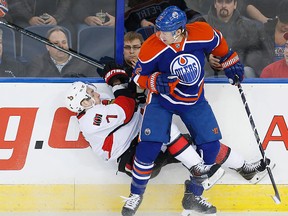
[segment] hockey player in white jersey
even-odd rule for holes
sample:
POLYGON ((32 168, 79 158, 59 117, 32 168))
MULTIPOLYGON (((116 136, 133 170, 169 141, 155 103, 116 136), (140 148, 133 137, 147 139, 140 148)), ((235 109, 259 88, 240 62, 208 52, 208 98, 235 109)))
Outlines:
MULTIPOLYGON (((71 111, 78 113, 77 117, 80 129, 84 137, 89 143, 93 151, 99 156, 108 161, 113 161, 120 160, 125 153, 130 150, 131 145, 135 145, 135 141, 137 141, 140 128, 140 124, 142 120, 141 108, 137 108, 136 102, 127 86, 127 82, 129 78, 125 71, 121 69, 114 69, 107 72, 105 78, 106 83, 112 86, 112 91, 115 97, 113 100, 102 100, 95 86, 81 82, 75 82, 69 88, 65 96, 66 107, 71 111)), ((183 135, 182 136, 177 127, 174 124, 171 128, 171 142, 163 145, 171 155, 183 164, 205 189, 212 187, 224 174, 224 170, 218 164, 208 165, 204 165, 203 160, 183 135)), ((146 175, 152 175, 151 172, 146 175)))

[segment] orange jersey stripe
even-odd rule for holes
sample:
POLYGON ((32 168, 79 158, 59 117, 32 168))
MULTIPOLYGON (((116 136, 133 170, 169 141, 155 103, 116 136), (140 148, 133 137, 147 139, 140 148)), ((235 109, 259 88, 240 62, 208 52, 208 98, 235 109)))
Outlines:
POLYGON ((193 102, 198 100, 201 95, 203 91, 204 82, 202 80, 202 82, 199 89, 198 94, 198 96, 193 98, 182 97, 176 94, 174 93, 176 92, 171 93, 172 96, 176 99, 180 101, 189 102, 193 102))
POLYGON ((142 171, 136 168, 135 167, 134 165, 133 169, 135 172, 141 175, 150 175, 152 173, 152 169, 147 171, 142 171))

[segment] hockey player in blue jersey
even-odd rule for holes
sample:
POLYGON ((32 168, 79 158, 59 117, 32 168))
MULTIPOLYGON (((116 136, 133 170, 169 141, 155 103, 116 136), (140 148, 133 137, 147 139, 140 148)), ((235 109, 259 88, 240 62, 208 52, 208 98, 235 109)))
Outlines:
MULTIPOLYGON (((238 55, 229 48, 221 33, 204 22, 196 22, 186 25, 187 20, 185 13, 175 6, 167 7, 155 21, 157 32, 151 36, 143 43, 135 69, 133 79, 136 84, 142 88, 149 90, 148 103, 145 109, 144 116, 141 128, 140 142, 136 150, 133 169, 133 174, 129 197, 127 199, 122 209, 122 216, 133 216, 136 212, 142 201, 145 190, 148 183, 155 159, 161 149, 162 143, 168 143, 169 139, 170 127, 173 115, 179 115, 193 138, 198 150, 201 154, 206 164, 214 164, 220 147, 221 132, 216 119, 210 106, 204 96, 204 72, 205 56, 210 53, 220 58, 220 62, 230 83, 234 85, 243 80, 243 66, 239 61, 238 55)), ((215 215, 217 211, 216 207, 212 205, 202 198, 203 188, 192 174, 191 181, 185 182, 185 194, 182 201, 182 204, 185 210, 194 210, 198 212, 211 215, 215 215)), ((176 146, 172 154, 177 155, 181 147, 176 146)))

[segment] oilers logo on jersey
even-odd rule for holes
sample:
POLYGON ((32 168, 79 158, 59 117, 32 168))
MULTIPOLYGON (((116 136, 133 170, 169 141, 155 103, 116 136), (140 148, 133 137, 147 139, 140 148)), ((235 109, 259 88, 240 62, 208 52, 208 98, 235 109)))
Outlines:
POLYGON ((181 83, 185 85, 193 85, 198 82, 201 74, 201 66, 199 61, 197 57, 191 54, 181 54, 176 57, 171 63, 170 68, 171 74, 176 75, 177 75, 180 80, 181 83))

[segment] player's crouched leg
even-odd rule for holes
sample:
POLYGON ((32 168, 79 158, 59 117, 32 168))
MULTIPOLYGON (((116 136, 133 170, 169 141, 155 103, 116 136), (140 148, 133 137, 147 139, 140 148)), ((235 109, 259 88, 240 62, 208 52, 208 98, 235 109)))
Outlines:
POLYGON ((206 165, 202 159, 188 141, 181 133, 180 136, 167 146, 170 153, 176 159, 182 162, 182 164, 186 167, 187 167, 193 178, 196 183, 203 186, 205 190, 207 190, 213 186, 224 174, 224 170, 222 169, 220 165, 216 164, 206 165))

